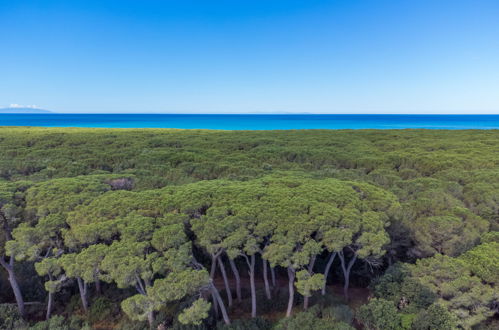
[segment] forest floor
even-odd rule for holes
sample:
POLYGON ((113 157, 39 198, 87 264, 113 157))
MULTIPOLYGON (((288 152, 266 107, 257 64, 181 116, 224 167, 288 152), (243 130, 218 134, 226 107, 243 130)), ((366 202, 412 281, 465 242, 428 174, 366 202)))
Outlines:
MULTIPOLYGON (((368 288, 362 287, 350 287, 348 291, 349 298, 347 302, 343 295, 343 285, 340 283, 335 283, 327 286, 327 294, 332 295, 335 299, 349 306, 352 310, 356 311, 359 307, 367 302, 371 296, 371 292, 368 288)), ((250 318, 251 314, 247 307, 242 309, 236 298, 236 287, 235 280, 229 277, 228 279, 233 298, 233 306, 229 310, 229 316, 233 319, 239 319, 250 318)), ((288 281, 286 277, 281 276, 276 279, 276 287, 270 289, 275 298, 277 294, 282 301, 282 297, 286 297, 286 301, 274 302, 278 305, 285 303, 287 304, 288 288, 288 281)), ((285 316, 285 310, 262 311, 258 312, 258 308, 262 301, 257 301, 257 315, 263 318, 275 321, 285 316)), ((250 285, 249 277, 245 276, 241 276, 241 286, 244 306, 248 305, 250 285)), ((225 286, 222 278, 219 275, 214 282, 225 302, 227 303, 227 296, 225 290, 225 286)), ((255 277, 255 281, 258 299, 267 299, 264 297, 259 297, 258 292, 264 291, 264 282, 262 278, 255 277)), ((303 309, 301 304, 295 304, 294 313, 302 311, 303 309)), ((313 306, 314 299, 311 297, 311 306, 313 306)), ((316 292, 315 297, 319 296, 321 292, 316 292)))

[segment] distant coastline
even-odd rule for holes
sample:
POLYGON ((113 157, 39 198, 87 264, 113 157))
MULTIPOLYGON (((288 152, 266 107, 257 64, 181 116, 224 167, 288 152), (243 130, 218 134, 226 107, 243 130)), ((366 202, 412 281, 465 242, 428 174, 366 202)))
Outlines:
POLYGON ((51 114, 55 112, 53 112, 48 110, 35 108, 27 107, 7 107, 5 108, 0 108, 0 114, 51 114))

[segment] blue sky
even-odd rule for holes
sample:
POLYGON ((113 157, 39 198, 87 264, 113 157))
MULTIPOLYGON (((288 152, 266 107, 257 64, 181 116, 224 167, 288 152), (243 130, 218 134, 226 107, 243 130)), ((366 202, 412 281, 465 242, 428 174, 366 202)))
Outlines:
POLYGON ((0 0, 0 107, 12 104, 33 105, 62 112, 109 112, 235 113, 274 112, 347 113, 499 113, 499 0, 423 0, 405 1, 361 0, 327 1, 219 0, 215 1, 89 0, 46 1, 0 0))

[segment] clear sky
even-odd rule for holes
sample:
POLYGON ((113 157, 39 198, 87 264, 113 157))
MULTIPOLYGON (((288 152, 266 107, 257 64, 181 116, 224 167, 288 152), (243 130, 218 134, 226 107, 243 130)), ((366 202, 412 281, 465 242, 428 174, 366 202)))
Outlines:
POLYGON ((234 113, 275 112, 347 113, 499 113, 499 0, 364 0, 325 1, 223 0, 156 0, 86 0, 46 1, 0 0, 0 107, 12 104, 31 105, 62 112, 109 112, 234 113))

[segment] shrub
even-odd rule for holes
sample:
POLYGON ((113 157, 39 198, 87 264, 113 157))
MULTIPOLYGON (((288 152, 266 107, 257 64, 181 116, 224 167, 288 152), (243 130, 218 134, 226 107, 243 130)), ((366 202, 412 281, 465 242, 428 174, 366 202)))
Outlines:
POLYGON ((406 314, 402 313, 401 316, 401 328, 405 330, 406 329, 411 329, 415 318, 416 318, 416 314, 406 314))
POLYGON ((383 299, 374 298, 367 304, 360 307, 358 318, 364 325, 366 329, 373 330, 393 330, 401 328, 401 318, 393 302, 383 299))
POLYGON ((105 320, 112 320, 115 316, 120 314, 119 304, 114 303, 105 297, 100 297, 95 300, 92 303, 89 310, 88 317, 89 322, 93 324, 94 323, 105 320))
POLYGON ((413 279, 408 278, 409 274, 409 271, 405 265, 397 264, 388 269, 384 275, 378 279, 374 285, 374 293, 376 297, 391 301, 398 306, 398 308, 407 313, 417 313, 421 308, 425 308, 432 304, 436 299, 436 295, 413 279))
POLYGON ((18 311, 17 306, 12 304, 0 304, 0 329, 22 329, 26 328, 26 325, 18 311))
POLYGON ((332 320, 327 318, 321 318, 320 315, 321 308, 319 306, 315 306, 304 312, 297 313, 291 317, 280 320, 277 324, 275 328, 277 330, 354 330, 351 326, 345 322, 332 320))
POLYGON ((344 305, 339 305, 337 306, 333 306, 327 307, 322 310, 322 318, 328 319, 345 322, 347 324, 351 324, 353 320, 353 312, 348 306, 344 305))
POLYGON ((116 327, 116 329, 123 330, 140 330, 149 329, 149 324, 148 326, 147 321, 137 321, 131 320, 127 317, 124 317, 121 321, 116 327))
POLYGON ((31 330, 89 330, 92 328, 80 319, 76 317, 71 317, 68 321, 62 316, 57 315, 52 317, 48 320, 39 322, 28 329, 31 330))
POLYGON ((426 310, 418 314, 413 324, 413 330, 450 330, 456 328, 456 324, 454 316, 450 314, 448 310, 442 306, 438 304, 433 304, 426 310))
POLYGON ((231 325, 219 324, 217 327, 218 330, 270 330, 272 327, 272 323, 268 320, 261 318, 255 318, 251 319, 245 319, 235 320, 231 325))

